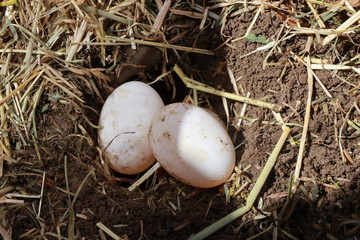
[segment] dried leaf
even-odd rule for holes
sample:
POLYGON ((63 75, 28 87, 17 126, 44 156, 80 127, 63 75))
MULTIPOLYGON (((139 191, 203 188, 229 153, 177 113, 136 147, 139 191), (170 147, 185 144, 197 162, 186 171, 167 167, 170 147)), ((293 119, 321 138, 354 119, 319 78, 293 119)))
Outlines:
POLYGON ((106 70, 105 69, 97 68, 95 69, 90 69, 91 73, 95 76, 102 80, 108 81, 112 80, 107 75, 101 72, 102 71, 106 70))
POLYGON ((305 27, 309 26, 300 19, 296 19, 293 17, 287 15, 283 12, 278 10, 275 10, 277 14, 277 17, 284 21, 287 21, 287 24, 292 27, 298 27, 298 24, 303 27, 305 27))
POLYGON ((91 75, 90 71, 87 69, 82 69, 70 67, 68 67, 69 70, 76 74, 82 75, 86 75, 86 76, 90 77, 91 75))

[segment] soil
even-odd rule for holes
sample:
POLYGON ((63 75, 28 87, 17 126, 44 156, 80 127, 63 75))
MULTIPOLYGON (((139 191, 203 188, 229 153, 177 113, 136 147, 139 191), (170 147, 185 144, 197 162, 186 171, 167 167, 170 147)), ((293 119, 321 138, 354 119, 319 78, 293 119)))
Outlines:
MULTIPOLYGON (((334 97, 329 99, 315 79, 311 115, 303 162, 300 187, 293 193, 288 194, 298 154, 308 92, 307 67, 298 63, 290 52, 300 56, 306 44, 306 37, 296 36, 279 44, 278 49, 267 60, 268 65, 263 67, 264 59, 269 52, 263 51, 240 57, 264 45, 242 39, 219 47, 227 39, 234 39, 244 36, 256 12, 249 12, 229 19, 221 33, 219 28, 211 28, 210 24, 202 30, 198 28, 200 20, 174 15, 166 21, 166 26, 176 26, 165 31, 172 44, 209 49, 217 49, 214 56, 179 52, 168 51, 168 61, 161 60, 159 50, 143 46, 144 51, 135 53, 124 46, 118 68, 111 73, 111 82, 98 83, 104 100, 109 95, 113 87, 130 80, 156 79, 165 63, 169 70, 175 63, 180 64, 187 75, 216 88, 230 92, 236 92, 228 74, 227 67, 233 72, 239 92, 244 95, 249 92, 251 97, 283 106, 281 115, 290 126, 293 140, 287 141, 253 209, 247 214, 213 234, 207 239, 245 239, 260 234, 256 239, 271 239, 276 231, 279 239, 353 239, 360 236, 360 211, 360 162, 359 135, 344 122, 346 113, 351 110, 350 119, 359 119, 359 112, 351 109, 357 95, 351 93, 352 87, 328 71, 315 71, 318 77, 334 97), (342 127, 342 146, 353 161, 344 161, 339 150, 339 131, 342 127), (125 71, 126 77, 118 78, 125 71), (345 224, 352 219, 354 224, 345 224), (151 64, 155 58, 157 65, 151 64), (176 38, 180 32, 182 37, 176 38)), ((228 131, 237 147, 237 168, 245 170, 240 177, 250 182, 241 192, 227 201, 222 186, 211 189, 199 189, 188 186, 173 178, 160 169, 136 190, 131 192, 126 189, 144 173, 129 177, 110 171, 102 164, 97 147, 97 131, 88 122, 96 124, 102 104, 101 99, 88 91, 88 87, 75 77, 74 84, 83 90, 82 96, 86 103, 79 104, 52 89, 48 89, 37 114, 38 138, 37 149, 29 145, 14 151, 17 162, 5 167, 6 178, 1 180, 22 193, 35 195, 43 193, 42 199, 26 199, 23 205, 7 205, 6 210, 7 227, 11 227, 13 239, 56 239, 74 234, 77 239, 110 239, 96 224, 101 223, 123 239, 186 239, 245 204, 246 199, 282 132, 280 126, 263 122, 276 122, 271 110, 247 105, 245 116, 255 121, 243 121, 240 128, 234 127, 239 119, 231 112, 228 131)), ((265 11, 254 24, 252 33, 274 40, 283 29, 284 21, 273 11, 265 11)), ((177 96, 173 96, 171 87, 160 81, 153 85, 167 103, 183 100, 190 92, 173 72, 172 76, 177 86, 177 96)), ((200 94, 199 103, 219 115, 223 120, 227 119, 221 98, 207 94, 200 94)), ((313 57, 333 59, 324 49, 319 47, 311 52, 313 57)), ((338 72, 340 76, 357 84, 359 77, 351 72, 338 72)), ((339 54, 349 53, 353 57, 359 50, 339 46, 339 54)), ((243 104, 228 100, 228 104, 240 112, 243 104)), ((19 143, 20 136, 13 134, 13 144, 19 143)), ((360 41, 358 36, 352 40, 360 41)))

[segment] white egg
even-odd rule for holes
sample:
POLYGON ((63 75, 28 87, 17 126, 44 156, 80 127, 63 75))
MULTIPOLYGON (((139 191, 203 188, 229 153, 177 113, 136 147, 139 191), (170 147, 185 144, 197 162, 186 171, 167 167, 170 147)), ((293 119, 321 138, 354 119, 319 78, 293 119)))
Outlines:
POLYGON ((105 159, 111 168, 121 173, 128 174, 135 174, 145 170, 151 166, 155 161, 152 151, 149 144, 148 134, 151 123, 154 117, 164 105, 163 101, 156 91, 151 87, 144 83, 136 81, 124 83, 114 90, 106 100, 101 112, 100 117, 99 124, 102 128, 98 132, 98 140, 105 159))
POLYGON ((209 188, 217 186, 225 182, 229 177, 234 169, 235 161, 235 152, 233 144, 223 125, 218 118, 208 111, 202 108, 192 105, 184 103, 176 103, 165 106, 155 117, 150 129, 149 136, 151 147, 156 158, 162 167, 170 174, 184 183, 201 188, 209 188))

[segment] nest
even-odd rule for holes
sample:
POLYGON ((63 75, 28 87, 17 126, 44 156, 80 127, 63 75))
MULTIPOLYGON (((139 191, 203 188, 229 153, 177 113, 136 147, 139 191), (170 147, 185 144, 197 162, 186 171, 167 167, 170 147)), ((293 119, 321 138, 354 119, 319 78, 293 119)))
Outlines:
POLYGON ((303 236, 299 228, 309 227, 308 237, 314 238, 318 232, 330 238, 355 236, 360 232, 359 211, 360 203, 349 196, 359 196, 360 135, 359 28, 360 15, 359 1, 353 0, 331 3, 312 0, 307 2, 207 1, 28 1, 0 1, 0 80, 0 157, 1 197, 0 234, 4 239, 67 238, 106 239, 106 234, 115 239, 143 238, 164 239, 187 238, 195 234, 192 239, 203 239, 215 232, 219 238, 255 237, 271 233, 274 237, 297 239, 303 236), (156 165, 149 173, 132 176, 125 176, 113 172, 101 158, 101 151, 97 145, 97 122, 101 108, 108 95, 119 85, 130 80, 139 80, 150 84, 160 93, 166 102, 185 101, 211 109, 223 118, 237 146, 237 165, 231 178, 221 187, 206 192, 189 187, 171 178, 156 165), (327 222, 325 202, 333 206, 350 202, 355 209, 349 214, 342 208, 344 214, 327 222), (319 210, 321 215, 309 217, 298 223, 302 216, 297 210, 305 204, 308 210, 319 210), (335 154, 329 163, 320 164, 313 152, 317 145, 316 151, 335 154), (267 81, 276 79, 279 90, 267 88, 267 81), (340 171, 339 175, 321 169, 328 165, 340 171), (182 210, 193 211, 196 206, 198 214, 192 216, 182 210), (294 94, 290 94, 294 85, 301 86, 294 94), (254 69, 249 65, 256 59, 260 59, 254 69), (162 219, 151 225, 151 219, 162 219), (263 77, 260 82, 256 76, 261 73, 263 77), (275 183, 281 185, 276 193, 275 183), (342 227, 331 228, 327 224, 342 227), (225 226, 233 226, 216 232, 225 226), (289 78, 293 71, 295 78, 289 78), (223 217, 221 221, 210 224, 223 217))

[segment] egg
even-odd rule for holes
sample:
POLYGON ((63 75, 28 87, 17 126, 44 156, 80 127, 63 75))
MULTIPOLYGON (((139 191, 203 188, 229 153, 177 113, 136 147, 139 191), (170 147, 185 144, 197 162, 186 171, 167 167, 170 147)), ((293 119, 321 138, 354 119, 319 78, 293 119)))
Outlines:
POLYGON ((155 161, 149 142, 148 135, 151 123, 154 117, 164 105, 163 101, 159 95, 153 88, 146 84, 138 81, 133 81, 122 84, 114 90, 106 100, 100 114, 99 124, 101 127, 98 132, 98 141, 104 158, 112 169, 123 174, 135 174, 143 171, 150 167, 155 161))
POLYGON ((212 113, 200 107, 185 103, 174 103, 163 107, 155 117, 151 126, 149 134, 150 145, 157 160, 164 169, 175 178, 191 186, 202 188, 209 188, 217 186, 225 182, 229 177, 234 169, 235 161, 235 152, 233 144, 222 123, 218 117, 212 113))

